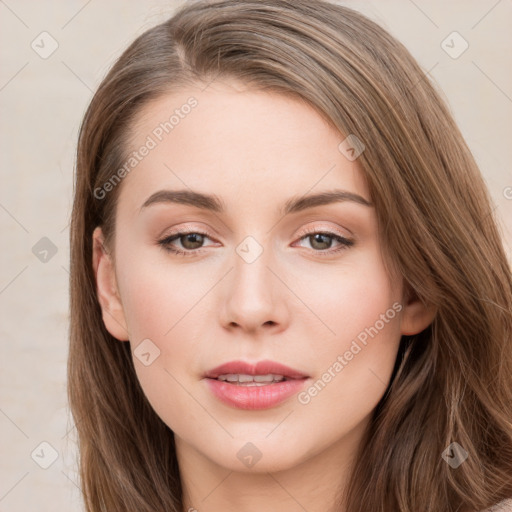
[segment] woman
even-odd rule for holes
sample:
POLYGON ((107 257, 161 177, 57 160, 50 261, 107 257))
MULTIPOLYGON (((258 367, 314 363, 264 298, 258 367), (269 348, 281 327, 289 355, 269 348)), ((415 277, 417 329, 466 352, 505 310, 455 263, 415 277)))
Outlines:
POLYGON ((474 511, 506 503, 512 496, 512 278, 483 178, 448 110, 409 52, 384 30, 357 12, 325 1, 218 0, 189 2, 169 20, 145 32, 119 58, 92 99, 80 132, 71 236, 71 319, 68 396, 78 430, 82 487, 87 511, 292 510, 407 512, 474 511))

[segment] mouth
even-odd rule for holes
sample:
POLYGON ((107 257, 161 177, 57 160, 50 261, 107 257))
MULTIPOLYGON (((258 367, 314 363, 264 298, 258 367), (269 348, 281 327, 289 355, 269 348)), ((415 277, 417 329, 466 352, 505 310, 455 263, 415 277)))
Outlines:
POLYGON ((308 375, 280 363, 268 360, 265 360, 254 363, 250 363, 242 361, 232 361, 213 368, 204 374, 205 378, 215 379, 237 384, 257 383, 263 385, 281 381, 308 378, 308 375))
POLYGON ((309 376, 297 370, 273 361, 262 361, 252 364, 241 361, 233 361, 219 366, 205 373, 203 377, 207 381, 209 389, 217 399, 230 406, 241 409, 265 409, 278 405, 302 389, 309 376))
POLYGON ((284 377, 283 375, 268 374, 264 375, 233 374, 224 374, 218 376, 216 380, 227 382, 231 384, 242 386, 263 386, 292 379, 284 377))

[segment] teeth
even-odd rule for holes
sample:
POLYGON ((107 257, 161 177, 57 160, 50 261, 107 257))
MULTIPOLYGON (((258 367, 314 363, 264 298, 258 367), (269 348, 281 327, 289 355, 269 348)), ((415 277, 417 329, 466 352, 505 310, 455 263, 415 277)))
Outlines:
MULTIPOLYGON (((271 382, 275 380, 282 380, 285 378, 284 377, 277 375, 270 374, 268 375, 257 375, 253 376, 253 380, 256 382, 271 382)), ((242 382, 241 378, 239 382, 242 382)))
POLYGON ((281 375, 270 374, 264 375, 259 375, 235 374, 226 374, 218 376, 217 380, 225 381, 238 384, 239 385, 264 385, 285 380, 285 377, 281 375))

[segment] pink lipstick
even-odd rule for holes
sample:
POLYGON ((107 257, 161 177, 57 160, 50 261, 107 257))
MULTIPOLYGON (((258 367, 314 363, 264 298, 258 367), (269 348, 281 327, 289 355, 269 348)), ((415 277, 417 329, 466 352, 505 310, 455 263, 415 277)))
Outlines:
POLYGON ((276 362, 266 360, 252 364, 241 361, 232 361, 219 366, 207 372, 204 377, 210 390, 214 396, 224 403, 233 407, 248 410, 257 410, 270 408, 278 405, 301 390, 309 377, 299 371, 276 362))

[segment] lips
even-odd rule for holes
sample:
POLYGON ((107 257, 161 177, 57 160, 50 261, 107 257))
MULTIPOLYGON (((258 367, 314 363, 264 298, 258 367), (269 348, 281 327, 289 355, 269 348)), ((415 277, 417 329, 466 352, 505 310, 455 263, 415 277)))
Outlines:
POLYGON ((226 363, 214 368, 206 373, 203 377, 207 378, 216 379, 222 375, 236 374, 241 375, 261 376, 270 374, 283 376, 286 380, 295 379, 301 379, 309 377, 299 371, 274 361, 265 360, 252 364, 242 361, 234 361, 226 363))
POLYGON ((276 362, 265 360, 253 364, 241 361, 234 361, 226 363, 212 369, 204 374, 209 389, 217 399, 230 406, 241 409, 265 409, 276 406, 301 390, 309 377, 300 371, 276 362))

